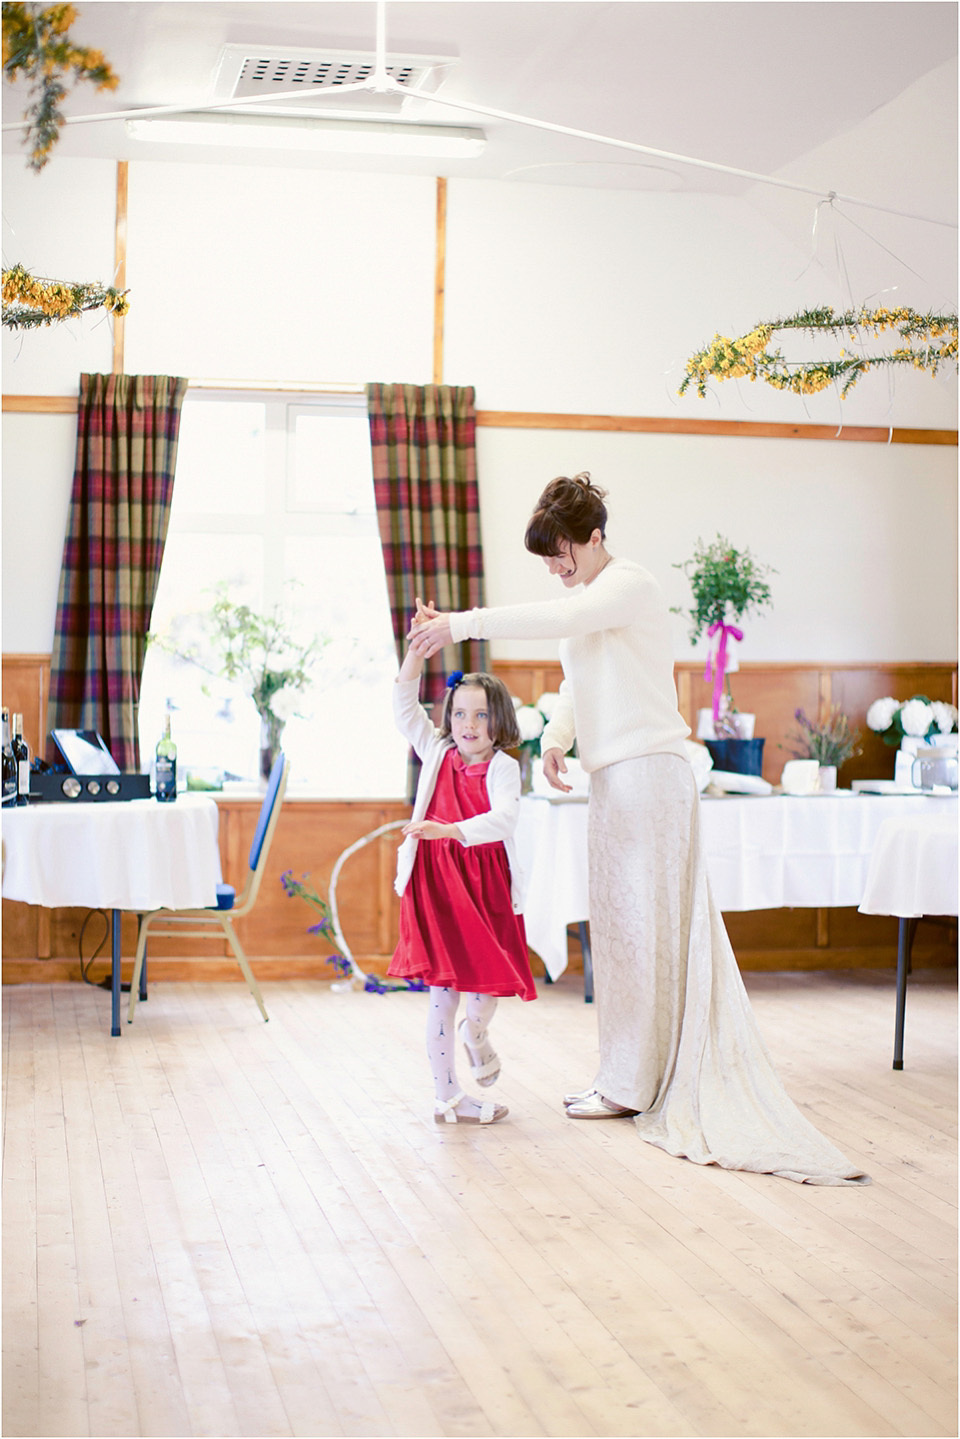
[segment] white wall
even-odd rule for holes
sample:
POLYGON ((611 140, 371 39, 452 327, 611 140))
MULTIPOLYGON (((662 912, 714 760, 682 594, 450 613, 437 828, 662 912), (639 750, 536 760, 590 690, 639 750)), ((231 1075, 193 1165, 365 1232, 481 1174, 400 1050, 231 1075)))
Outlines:
MULTIPOLYGON (((810 197, 790 236, 746 201, 712 196, 585 190, 562 187, 457 181, 449 183, 445 371, 449 383, 475 383, 483 408, 832 424, 954 427, 956 375, 938 382, 907 369, 891 388, 884 375, 859 384, 841 404, 833 390, 803 399, 743 380, 717 384, 707 399, 677 394, 687 359, 720 332, 736 338, 757 323, 840 300, 827 263, 811 263, 811 231, 817 203, 810 197)), ((810 338, 786 336, 778 341, 786 354, 811 354, 810 338)), ((862 266, 866 296, 878 287, 876 266, 862 266)), ((929 258, 929 227, 923 225, 923 254, 929 258)), ((832 354, 845 342, 826 341, 832 354)), ((918 308, 930 302, 924 285, 918 308)), ((857 264, 846 265, 859 285, 857 264)), ((888 262, 902 280, 904 267, 888 262)))
MULTIPOLYGON (((955 428, 956 376, 870 377, 841 410, 831 395, 805 403, 761 386, 726 387, 708 401, 675 396, 685 357, 719 331, 739 334, 760 319, 821 300, 832 302, 829 245, 810 266, 814 203, 771 207, 768 200, 581 190, 517 182, 449 182, 444 379, 476 387, 478 408, 955 428)), ((956 449, 941 447, 481 429, 478 440, 488 598, 495 603, 553 592, 540 565, 521 550, 524 522, 544 482, 586 467, 611 491, 611 546, 646 563, 664 581, 671 604, 687 599, 676 563, 719 530, 775 567, 773 613, 749 624, 743 659, 863 661, 949 659, 956 651, 956 449)), ((127 370, 217 378, 429 382, 432 369, 435 191, 424 178, 307 172, 279 167, 135 162, 129 170, 127 370)), ((32 415, 8 418, 4 436, 4 649, 17 653, 50 649, 63 530, 73 462, 72 420, 32 415), (25 558, 22 534, 40 515, 46 523, 25 558)), ((4 168, 5 265, 17 260, 60 278, 109 279, 113 263, 114 171, 109 163, 55 157, 39 178, 9 159, 4 168)), ((6 390, 21 393, 75 393, 80 370, 110 370, 110 321, 91 319, 4 340, 6 390)), ((942 279, 944 242, 925 225, 897 222, 897 277, 913 260, 924 277, 922 304, 942 279)), ((909 99, 916 147, 927 145, 943 119, 925 115, 922 91, 909 99)), ((852 156, 845 154, 844 186, 863 190, 877 169, 872 158, 858 187, 852 156)), ((870 265, 856 258, 852 281, 877 286, 872 239, 870 265)), ((892 117, 879 115, 874 140, 890 135, 892 117)), ((692 654, 678 619, 676 656, 692 654)), ((930 93, 942 103, 939 71, 930 93)))
MULTIPOLYGON (((7 156, 3 164, 3 267, 20 263, 35 276, 75 282, 112 283, 115 260, 116 164, 100 160, 51 161, 39 174, 28 170, 21 159, 7 156)), ((78 374, 112 369, 112 328, 102 311, 92 311, 67 324, 56 324, 33 331, 2 331, 3 389, 8 394, 77 394, 78 374)))
POLYGON ((127 328, 125 367, 131 372, 260 380, 267 379, 429 382, 432 368, 434 259, 436 197, 434 181, 422 178, 320 173, 284 168, 143 163, 130 166, 127 276, 132 302, 127 328))
MULTIPOLYGON (((609 549, 643 563, 660 580, 670 606, 690 607, 689 584, 674 565, 690 557, 698 536, 708 541, 720 532, 778 571, 770 579, 774 608, 744 622, 743 660, 814 662, 948 659, 956 653, 956 450, 942 447, 561 431, 478 430, 478 469, 484 480, 481 492, 488 604, 551 598, 559 592, 541 560, 527 554, 521 541, 530 509, 545 481, 586 468, 609 492, 609 549)), ((501 640, 494 651, 501 658, 538 658, 556 654, 556 646, 501 640)), ((674 655, 683 660, 706 654, 704 643, 692 649, 685 620, 674 618, 674 655)))
POLYGON ((3 649, 11 653, 44 654, 52 650, 62 555, 76 447, 76 420, 74 415, 37 416, 29 414, 7 414, 3 421, 2 601, 3 649))

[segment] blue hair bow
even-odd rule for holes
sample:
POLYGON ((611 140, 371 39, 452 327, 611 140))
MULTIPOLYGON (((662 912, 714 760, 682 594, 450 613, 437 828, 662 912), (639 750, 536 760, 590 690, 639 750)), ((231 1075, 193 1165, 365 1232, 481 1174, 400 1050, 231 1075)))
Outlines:
POLYGON ((447 678, 445 686, 449 689, 454 689, 463 680, 463 671, 458 670, 450 673, 447 678))

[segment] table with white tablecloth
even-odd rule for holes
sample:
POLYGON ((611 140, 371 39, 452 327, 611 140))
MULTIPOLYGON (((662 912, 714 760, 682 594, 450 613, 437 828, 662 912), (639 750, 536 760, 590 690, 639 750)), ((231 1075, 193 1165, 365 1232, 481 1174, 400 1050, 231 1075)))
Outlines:
MULTIPOLYGON (((863 898, 871 856, 881 827, 886 820, 937 815, 956 825, 956 795, 877 795, 840 790, 833 794, 701 797, 701 818, 711 886, 719 908, 726 912, 792 907, 858 906, 863 898)), ((517 839, 519 858, 528 884, 524 916, 529 946, 540 956, 551 979, 560 977, 567 965, 567 926, 588 921, 587 799, 532 795, 523 797, 517 839)))
POLYGON ((907 978, 915 920, 924 916, 958 915, 958 831, 955 801, 952 813, 945 809, 887 818, 878 831, 859 909, 862 913, 897 916, 899 921, 897 975, 897 1002, 893 1068, 903 1068, 903 1036, 907 978))
POLYGON ((119 1035, 120 951, 120 920, 122 911, 143 912, 159 908, 215 908, 221 875, 218 841, 219 814, 216 802, 207 795, 181 793, 175 802, 161 803, 153 799, 91 803, 55 802, 5 808, 2 816, 4 857, 2 891, 4 898, 47 907, 77 906, 112 910, 112 1035, 119 1035))

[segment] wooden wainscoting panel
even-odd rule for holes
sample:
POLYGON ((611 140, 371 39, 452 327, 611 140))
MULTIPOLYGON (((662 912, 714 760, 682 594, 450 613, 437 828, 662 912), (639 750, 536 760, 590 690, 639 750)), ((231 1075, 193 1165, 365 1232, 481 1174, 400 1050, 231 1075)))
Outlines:
POLYGON ((5 979, 8 959, 47 958, 41 954, 38 939, 38 918, 40 911, 38 907, 4 899, 2 905, 2 950, 5 979))
POLYGON ((46 740, 46 726, 50 663, 49 655, 9 654, 2 657, 2 704, 12 713, 22 713, 24 721, 24 736, 32 755, 43 754, 46 740))
POLYGON ((563 678, 563 672, 559 661, 494 660, 491 667, 494 674, 504 681, 511 694, 526 704, 533 703, 544 693, 557 691, 563 678))
MULTIPOLYGON (((326 977, 330 946, 306 930, 318 917, 302 900, 287 898, 279 879, 284 870, 310 875, 320 894, 326 895, 333 866, 345 848, 389 821, 407 817, 410 807, 401 801, 319 801, 291 798, 285 802, 255 912, 238 923, 238 932, 260 975, 277 978, 326 977)), ((904 700, 917 692, 956 703, 956 665, 945 663, 839 665, 744 663, 733 681, 739 707, 757 712, 757 731, 766 739, 764 773, 774 783, 778 782, 797 707, 812 715, 832 698, 863 733, 863 754, 843 767, 840 781, 892 776, 894 751, 865 728, 865 714, 874 699, 888 694, 904 700)), ((896 954, 896 921, 836 909, 817 920, 817 911, 797 909, 726 915, 740 967, 774 969, 893 967, 896 954)), ((79 978, 81 961, 90 960, 105 926, 83 909, 49 910, 3 900, 3 980, 9 983, 79 978)), ((399 902, 392 889, 398 833, 391 833, 360 850, 345 863, 337 888, 344 939, 363 967, 384 974, 398 930, 399 902)), ((24 714, 27 739, 37 747, 45 722, 49 656, 12 656, 3 660, 3 702, 24 714)), ((193 965, 182 958, 191 951, 190 941, 158 938, 151 946, 149 965, 153 978, 240 978, 236 965, 220 945, 211 943, 202 951, 211 958, 193 965)), ((226 796, 220 799, 220 849, 224 878, 241 889, 259 804, 226 796)), ((527 703, 559 687, 563 674, 557 661, 502 661, 492 665, 514 695, 527 703)), ((956 927, 923 922, 917 932, 914 953, 917 967, 956 963, 956 927)), ((684 716, 694 728, 697 709, 711 704, 701 662, 684 660, 675 667, 684 716)), ((124 920, 124 955, 131 959, 136 945, 136 918, 124 920)), ((106 945, 89 971, 97 979, 108 971, 109 951, 106 945)), ((580 968, 580 948, 572 930, 569 951, 571 968, 580 968)))
MULTIPOLYGON (((812 719, 828 711, 830 703, 838 704, 849 718, 852 728, 861 730, 862 754, 849 761, 841 771, 841 784, 848 788, 853 779, 893 777, 894 751, 866 727, 866 713, 873 700, 888 694, 904 700, 917 693, 956 704, 958 666, 948 663, 898 663, 818 665, 814 663, 744 662, 730 681, 738 709, 757 714, 755 735, 764 737, 763 776, 772 783, 778 784, 783 765, 791 756, 790 737, 796 726, 795 711, 802 708, 812 719)), ((563 676, 559 663, 497 659, 492 669, 524 703, 534 702, 544 691, 557 690, 563 676)), ((698 709, 712 706, 712 683, 704 679, 703 660, 679 660, 674 667, 681 712, 695 735, 698 709)))
MULTIPOLYGON (((302 900, 286 896, 280 876, 289 869, 298 878, 307 873, 318 892, 326 897, 333 865, 346 848, 383 825, 409 816, 410 808, 402 802, 350 801, 328 803, 295 800, 285 803, 276 831, 257 905, 251 915, 237 924, 241 941, 252 955, 329 955, 331 947, 321 938, 307 934, 307 928, 321 917, 302 900)), ((385 954, 384 938, 392 954, 400 906, 392 890, 396 851, 401 838, 397 830, 370 843, 345 862, 339 878, 337 897, 340 922, 345 941, 356 956, 385 954)), ((245 813, 230 816, 242 826, 244 845, 249 845, 256 818, 255 806, 245 813)))

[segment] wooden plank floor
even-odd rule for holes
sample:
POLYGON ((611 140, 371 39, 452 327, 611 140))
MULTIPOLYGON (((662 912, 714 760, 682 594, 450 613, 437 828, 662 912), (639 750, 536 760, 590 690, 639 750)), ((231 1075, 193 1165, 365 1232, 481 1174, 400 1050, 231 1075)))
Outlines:
POLYGON ((109 994, 78 984, 4 988, 4 1436, 645 1436, 956 1435, 956 974, 923 970, 910 981, 904 1072, 892 1072, 893 975, 862 971, 747 975, 754 1010, 790 1091, 805 1113, 874 1177, 872 1187, 833 1189, 692 1165, 642 1143, 629 1121, 589 1124, 564 1119, 558 1095, 593 1076, 596 1020, 573 975, 541 991, 537 1003, 501 1002, 496 1031, 504 1069, 495 1093, 512 1108, 509 1120, 488 1129, 434 1125, 423 1049, 424 995, 340 992, 312 981, 266 984, 267 1025, 242 984, 158 984, 119 1039, 109 1037, 109 994))

